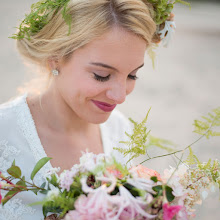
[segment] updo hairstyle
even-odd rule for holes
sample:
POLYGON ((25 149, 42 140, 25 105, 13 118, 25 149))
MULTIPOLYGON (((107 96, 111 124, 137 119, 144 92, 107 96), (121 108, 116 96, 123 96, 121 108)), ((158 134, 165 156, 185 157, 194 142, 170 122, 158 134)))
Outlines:
POLYGON ((64 20, 61 13, 61 9, 55 14, 49 17, 49 23, 42 28, 38 33, 31 35, 30 39, 24 38, 17 41, 17 47, 20 54, 33 63, 39 65, 48 69, 48 60, 50 59, 61 60, 65 62, 69 59, 74 51, 90 42, 95 38, 99 37, 115 25, 123 28, 130 32, 131 32, 142 38, 146 41, 147 45, 151 45, 154 40, 154 34, 156 29, 156 25, 151 16, 151 6, 144 0, 70 0, 68 4, 68 14, 70 14, 72 18, 71 27, 71 31, 69 35, 68 34, 69 27, 64 20))

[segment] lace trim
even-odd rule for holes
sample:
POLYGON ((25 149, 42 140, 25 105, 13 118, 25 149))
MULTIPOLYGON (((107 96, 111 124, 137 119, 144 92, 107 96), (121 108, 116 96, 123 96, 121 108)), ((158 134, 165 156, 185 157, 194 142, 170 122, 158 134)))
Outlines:
MULTIPOLYGON (((46 157, 47 157, 46 153, 42 145, 37 132, 35 124, 26 100, 27 96, 27 94, 25 94, 25 95, 21 97, 21 101, 20 103, 15 109, 17 116, 18 121, 18 125, 20 126, 22 133, 26 139, 29 145, 31 152, 32 152, 35 159, 35 163, 37 163, 41 158, 46 157)), ((52 167, 50 162, 48 162, 38 173, 35 178, 35 183, 37 184, 41 184, 44 180, 45 175, 52 167)))
MULTIPOLYGON (((33 215, 36 211, 36 210, 24 204, 22 204, 22 200, 17 198, 14 198, 9 201, 8 202, 4 207, 0 206, 0 219, 3 220, 23 220, 22 215, 25 214, 31 214, 33 215)), ((9 160, 8 159, 9 156, 15 158, 20 152, 21 151, 16 148, 8 144, 8 141, 4 140, 2 141, 0 141, 0 153, 1 157, 0 158, 0 169, 4 175, 8 175, 6 174, 6 170, 11 166, 11 161, 9 160)), ((3 191, 1 192, 2 196, 6 195, 7 192, 3 191)))
POLYGON ((7 203, 4 207, 0 207, 0 219, 3 220, 24 220, 24 218, 22 216, 25 214, 29 214, 34 215, 36 211, 36 210, 26 205, 22 204, 22 200, 18 199, 15 198, 7 202, 7 203))
POLYGON ((6 172, 6 168, 7 169, 11 166, 11 162, 8 160, 6 159, 10 156, 12 156, 16 157, 20 152, 21 151, 17 149, 13 146, 8 145, 8 141, 4 140, 2 141, 0 141, 0 169, 3 173, 6 172))

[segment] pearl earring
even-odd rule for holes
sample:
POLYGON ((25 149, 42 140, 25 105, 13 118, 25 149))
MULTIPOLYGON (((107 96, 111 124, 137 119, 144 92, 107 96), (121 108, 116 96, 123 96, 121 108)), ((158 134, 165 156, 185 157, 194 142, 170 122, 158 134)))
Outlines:
POLYGON ((59 75, 59 71, 57 69, 54 69, 53 71, 52 69, 52 73, 54 76, 58 76, 59 75))

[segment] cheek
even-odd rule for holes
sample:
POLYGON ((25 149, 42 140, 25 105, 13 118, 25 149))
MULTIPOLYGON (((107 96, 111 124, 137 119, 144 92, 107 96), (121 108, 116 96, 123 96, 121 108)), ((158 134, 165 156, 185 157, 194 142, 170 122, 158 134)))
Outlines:
POLYGON ((135 87, 136 81, 132 80, 133 81, 129 80, 128 84, 127 82, 126 95, 128 95, 133 91, 135 87))
POLYGON ((105 87, 99 83, 98 83, 92 78, 89 78, 82 80, 77 83, 78 82, 74 82, 72 85, 72 89, 70 90, 69 91, 69 95, 76 99, 77 100, 81 101, 79 102, 83 102, 87 99, 89 99, 97 96, 101 94, 105 91, 105 87))

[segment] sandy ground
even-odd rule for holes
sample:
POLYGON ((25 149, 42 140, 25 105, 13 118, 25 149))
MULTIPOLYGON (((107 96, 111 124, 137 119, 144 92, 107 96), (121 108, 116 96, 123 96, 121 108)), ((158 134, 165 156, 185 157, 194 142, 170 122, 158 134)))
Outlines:
MULTIPOLYGON (((212 109, 220 105, 220 101, 219 97, 220 93, 220 64, 219 60, 220 54, 220 27, 219 23, 220 15, 220 4, 206 4, 198 3, 192 5, 192 11, 185 7, 179 6, 175 8, 177 31, 171 45, 167 48, 158 49, 156 70, 153 70, 149 57, 146 54, 145 66, 139 73, 139 78, 135 90, 119 108, 125 115, 139 121, 144 117, 148 109, 152 107, 148 123, 148 125, 154 135, 171 140, 178 144, 182 148, 193 142, 198 136, 193 132, 193 120, 208 113, 212 109)), ((22 19, 23 15, 28 9, 33 0, 11 0, 0 2, 0 23, 1 27, 0 38, 1 45, 0 58, 0 104, 16 94, 16 88, 29 79, 33 77, 34 71, 26 69, 16 51, 14 41, 8 38, 14 31, 13 27, 17 25, 18 20, 22 19)), ((196 220, 205 220, 210 219, 215 220, 219 219, 220 214, 218 192, 211 194, 198 209, 196 220)), ((202 161, 206 161, 211 157, 220 159, 219 138, 213 138, 207 142, 204 138, 200 143, 194 145, 194 150, 202 161)), ((148 162, 146 165, 160 171, 164 169, 169 164, 173 164, 173 158, 165 158, 148 162)), ((153 149, 154 153, 162 153, 157 150, 153 149)))

